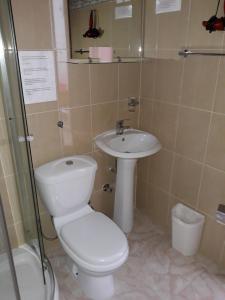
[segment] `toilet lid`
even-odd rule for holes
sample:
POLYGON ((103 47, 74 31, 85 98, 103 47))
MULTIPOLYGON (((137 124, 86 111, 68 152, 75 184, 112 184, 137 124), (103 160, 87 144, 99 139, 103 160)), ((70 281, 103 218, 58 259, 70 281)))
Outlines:
POLYGON ((116 224, 103 214, 98 212, 93 212, 66 224, 62 228, 60 233, 63 240, 72 251, 76 255, 80 258, 92 264, 102 265, 111 263, 118 260, 123 257, 128 250, 127 240, 123 232, 119 228, 116 224))

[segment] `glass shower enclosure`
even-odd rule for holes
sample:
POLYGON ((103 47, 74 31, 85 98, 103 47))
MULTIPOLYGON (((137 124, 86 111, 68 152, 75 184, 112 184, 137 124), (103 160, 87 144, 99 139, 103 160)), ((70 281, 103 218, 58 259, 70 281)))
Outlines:
MULTIPOLYGON (((42 272, 42 282, 46 284, 46 270, 50 271, 47 281, 51 281, 54 286, 54 276, 52 272, 51 267, 45 255, 42 237, 42 233, 38 205, 36 189, 34 178, 31 152, 28 138, 28 132, 20 73, 16 41, 11 4, 10 0, 0 0, 0 90, 2 93, 4 111, 12 157, 22 220, 23 226, 25 244, 29 246, 37 255, 40 261, 42 272)), ((7 289, 1 290, 2 286, 0 283, 0 299, 15 300, 23 300, 21 296, 20 285, 18 288, 18 280, 14 265, 15 259, 10 244, 7 231, 7 221, 4 216, 3 206, 0 198, 0 275, 4 273, 0 280, 6 278, 7 289), (6 290, 10 291, 11 294, 4 297, 1 295, 6 290)), ((53 299, 53 291, 51 295, 48 299, 53 299)))

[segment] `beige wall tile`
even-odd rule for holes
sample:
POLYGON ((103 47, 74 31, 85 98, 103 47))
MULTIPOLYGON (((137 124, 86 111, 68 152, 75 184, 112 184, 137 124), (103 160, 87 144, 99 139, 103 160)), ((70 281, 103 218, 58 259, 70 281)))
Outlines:
POLYGON ((105 214, 111 218, 112 218, 113 214, 114 197, 114 193, 108 193, 101 190, 98 191, 93 193, 92 197, 91 198, 91 204, 97 212, 98 211, 102 212, 105 214))
POLYGON ((33 0, 22 0, 18 1, 14 0, 12 2, 13 15, 15 24, 15 29, 17 38, 17 42, 19 50, 43 49, 49 49, 53 48, 51 25, 50 1, 42 0, 37 1, 33 0))
POLYGON ((208 217, 206 217, 206 221, 205 223, 201 245, 200 249, 201 253, 209 257, 216 262, 219 263, 221 250, 223 246, 225 235, 225 229, 223 225, 219 224, 215 221, 208 217))
POLYGON ((6 181, 4 178, 1 178, 0 181, 0 192, 2 200, 3 206, 5 217, 7 221, 7 224, 10 225, 14 223, 13 220, 11 209, 10 203, 9 200, 9 195, 7 190, 6 181))
POLYGON ((11 206, 11 214, 12 212, 13 222, 16 223, 21 222, 21 214, 19 201, 17 188, 15 179, 16 180, 15 176, 12 175, 5 178, 6 185, 8 193, 10 206, 11 206))
POLYGON ((158 49, 157 52, 157 57, 158 59, 162 59, 173 60, 182 62, 181 58, 180 60, 178 54, 178 49, 168 49, 170 50, 164 49, 158 49))
POLYGON ((162 146, 170 150, 174 149, 175 147, 176 129, 177 125, 178 111, 178 107, 174 105, 163 103, 154 102, 153 105, 153 132, 159 139, 162 146))
POLYGON ((18 239, 16 233, 15 226, 13 225, 9 225, 9 227, 7 222, 7 227, 10 243, 12 248, 14 248, 18 247, 18 239))
POLYGON ((199 199, 199 209, 204 212, 210 215, 214 218, 219 204, 225 204, 225 172, 210 168, 207 166, 204 169, 203 177, 201 187, 199 199))
POLYGON ((114 101, 118 99, 118 65, 116 64, 94 64, 90 66, 91 70, 91 102, 95 104, 105 102, 114 101))
POLYGON ((92 143, 91 120, 91 108, 87 106, 88 107, 83 107, 63 110, 61 113, 61 118, 64 122, 64 126, 62 130, 62 138, 64 153, 66 155, 72 155, 77 154, 88 153, 92 151, 92 143))
POLYGON ((24 231, 23 224, 21 221, 20 223, 16 223, 15 225, 15 229, 18 242, 18 246, 25 244, 26 241, 25 240, 24 231))
POLYGON ((167 220, 168 228, 169 232, 172 233, 172 209, 179 203, 186 205, 184 204, 186 203, 183 203, 181 199, 174 196, 175 195, 170 194, 169 202, 168 215, 168 222, 167 220))
POLYGON ((192 161, 180 156, 176 156, 175 159, 174 171, 173 175, 172 184, 172 192, 175 196, 179 198, 180 197, 185 203, 190 205, 193 207, 197 206, 196 205, 200 180, 201 171, 202 165, 196 162, 192 161))
POLYGON ((185 60, 184 69, 184 76, 182 92, 181 103, 185 105, 203 109, 210 110, 212 109, 213 99, 215 90, 216 80, 218 69, 218 65, 219 59, 215 57, 209 57, 200 56, 196 57, 189 57, 188 60, 185 60))
POLYGON ((149 171, 151 170, 150 166, 151 162, 151 157, 148 157, 144 158, 138 159, 137 164, 137 179, 139 178, 144 181, 149 182, 149 171))
POLYGON ((5 113, 3 103, 2 92, 0 87, 0 118, 5 118, 5 113))
POLYGON ((145 61, 142 63, 141 72, 141 96, 145 98, 151 98, 149 99, 155 98, 155 85, 156 77, 155 79, 156 72, 156 68, 157 60, 155 59, 150 59, 152 60, 145 61))
POLYGON ((6 176, 8 175, 12 175, 14 172, 13 164, 12 160, 11 153, 10 145, 6 143, 4 145, 0 145, 1 161, 2 166, 4 175, 6 176))
POLYGON ((103 185, 108 183, 110 184, 114 184, 115 182, 115 173, 111 172, 110 169, 110 168, 114 168, 115 170, 116 165, 116 161, 113 157, 108 155, 101 151, 95 151, 92 155, 95 160, 96 160, 98 167, 95 179, 95 190, 97 191, 101 189, 103 185))
POLYGON ((182 60, 158 59, 160 60, 157 60, 156 71, 156 99, 172 103, 178 103, 180 95, 182 68, 182 60))
POLYGON ((157 47, 157 43, 158 23, 158 18, 156 14, 155 13, 155 1, 153 0, 146 0, 145 3, 145 26, 144 45, 144 56, 147 57, 151 57, 155 54, 157 47))
POLYGON ((139 176, 137 178, 136 195, 137 208, 141 210, 151 212, 151 209, 148 208, 151 206, 149 199, 148 186, 149 185, 145 179, 143 177, 139 176))
POLYGON ((129 111, 128 102, 128 100, 124 100, 122 101, 118 101, 118 119, 122 119, 126 120, 125 123, 127 125, 133 128, 138 128, 138 124, 139 110, 139 105, 135 107, 135 111, 129 111))
POLYGON ((163 191, 158 189, 155 190, 154 201, 154 215, 156 219, 156 223, 163 227, 166 230, 169 225, 168 215, 169 213, 169 205, 170 195, 167 193, 163 191))
POLYGON ((117 108, 116 103, 108 103, 104 104, 94 105, 92 108, 93 131, 93 136, 95 136, 105 131, 112 129, 114 129, 116 125, 117 115, 117 108))
POLYGON ((49 101, 51 102, 36 103, 32 104, 28 104, 25 106, 26 110, 26 112, 28 115, 30 114, 44 112, 55 110, 59 109, 58 108, 58 102, 56 101, 49 101))
POLYGON ((140 106, 140 129, 146 131, 151 132, 153 128, 153 102, 149 100, 145 99, 141 99, 140 106))
POLYGON ((208 164, 216 168, 220 169, 225 170, 225 154, 224 156, 225 150, 225 138, 224 140, 225 132, 225 117, 224 115, 220 115, 214 114, 210 128, 209 142, 208 145, 206 161, 208 164))
POLYGON ((221 58, 220 68, 219 71, 219 75, 216 92, 215 100, 215 104, 214 111, 221 113, 225 113, 225 103, 224 99, 225 89, 224 81, 225 75, 225 58, 221 58))
POLYGON ((60 139, 60 134, 59 130, 62 130, 57 127, 58 115, 58 111, 52 112, 44 113, 29 115, 28 118, 29 133, 34 135, 34 139, 31 143, 31 147, 34 165, 38 166, 47 162, 58 158, 62 156, 61 146, 60 139))
POLYGON ((123 64, 119 64, 119 99, 121 100, 126 99, 130 97, 139 97, 140 81, 140 63, 121 63, 123 64))
POLYGON ((158 20, 159 18, 158 39, 158 48, 161 49, 171 49, 175 48, 178 49, 185 46, 186 44, 187 32, 189 12, 190 0, 184 0, 186 1, 182 1, 182 7, 181 11, 171 13, 164 13, 159 15, 158 20))
POLYGON ((170 186, 170 182, 172 167, 173 157, 173 153, 162 149, 161 151, 154 155, 149 159, 150 161, 149 166, 148 164, 149 170, 149 179, 152 184, 161 188, 165 190, 165 191, 169 191, 170 186))
POLYGON ((89 70, 90 68, 88 64, 75 64, 69 63, 71 64, 68 64, 68 97, 68 101, 62 103, 64 106, 71 107, 89 105, 90 103, 90 81, 89 70))
POLYGON ((5 119, 1 119, 3 120, 0 120, 0 153, 1 167, 2 167, 1 171, 3 172, 4 176, 11 175, 14 173, 12 158, 11 153, 8 136, 7 132, 6 123, 5 119))
POLYGON ((3 171, 1 159, 0 161, 0 178, 4 176, 3 171))
POLYGON ((202 161, 205 153, 206 143, 209 127, 210 117, 210 113, 196 110, 187 108, 180 108, 179 118, 178 133, 177 132, 176 150, 177 152, 186 156, 192 159, 202 161))
POLYGON ((37 196, 38 198, 38 202, 39 210, 40 214, 47 214, 47 209, 44 204, 40 198, 39 192, 37 196))
POLYGON ((29 211, 30 212, 26 214, 26 217, 24 214, 23 219, 24 232, 26 240, 26 241, 29 240, 38 238, 37 237, 36 224, 35 217, 33 212, 29 211))
POLYGON ((42 214, 40 215, 42 228, 45 235, 48 236, 52 237, 56 235, 56 233, 55 229, 51 220, 51 217, 47 214, 42 214))

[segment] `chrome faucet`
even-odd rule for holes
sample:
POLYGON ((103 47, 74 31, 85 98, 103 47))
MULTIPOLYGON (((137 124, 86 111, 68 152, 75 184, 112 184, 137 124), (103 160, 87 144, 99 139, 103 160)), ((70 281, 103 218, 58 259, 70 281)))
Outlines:
POLYGON ((116 123, 116 135, 121 135, 123 134, 125 129, 129 129, 131 127, 129 126, 124 126, 124 122, 127 121, 129 121, 129 119, 121 119, 123 120, 118 120, 116 123))

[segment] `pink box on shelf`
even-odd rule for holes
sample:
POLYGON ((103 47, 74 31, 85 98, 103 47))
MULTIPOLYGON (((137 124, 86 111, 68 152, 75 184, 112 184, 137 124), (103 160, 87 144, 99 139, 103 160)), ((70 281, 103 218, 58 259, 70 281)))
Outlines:
POLYGON ((99 47, 89 47, 89 57, 94 59, 95 58, 99 58, 99 47))
POLYGON ((99 47, 98 53, 99 57, 99 61, 102 62, 112 62, 113 60, 113 51, 112 47, 99 47))

